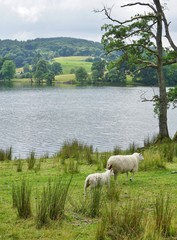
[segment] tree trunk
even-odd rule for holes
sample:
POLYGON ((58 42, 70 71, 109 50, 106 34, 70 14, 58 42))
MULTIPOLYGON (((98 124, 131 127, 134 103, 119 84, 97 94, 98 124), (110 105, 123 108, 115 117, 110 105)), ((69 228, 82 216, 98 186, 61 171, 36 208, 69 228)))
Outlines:
POLYGON ((159 138, 161 139, 165 138, 169 138, 168 128, 167 121, 167 98, 165 82, 163 74, 163 70, 162 67, 159 67, 158 69, 159 87, 159 138))
POLYGON ((166 85, 163 72, 163 55, 162 36, 162 9, 159 0, 154 0, 157 10, 157 32, 156 36, 157 52, 158 57, 157 58, 157 69, 159 85, 159 138, 161 139, 165 138, 169 138, 168 128, 167 121, 167 100, 166 85))

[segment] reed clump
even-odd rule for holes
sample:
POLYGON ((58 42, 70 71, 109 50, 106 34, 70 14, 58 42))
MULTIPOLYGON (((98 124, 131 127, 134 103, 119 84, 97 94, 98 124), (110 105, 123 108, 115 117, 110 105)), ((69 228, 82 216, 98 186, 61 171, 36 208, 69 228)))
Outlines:
POLYGON ((33 151, 32 150, 28 158, 27 159, 28 170, 30 170, 34 169, 35 163, 36 163, 35 152, 33 151))
POLYGON ((12 160, 12 147, 8 148, 6 150, 0 149, 0 161, 12 160))
POLYGON ((57 154, 57 158, 58 156, 61 160, 61 162, 63 165, 66 160, 67 162, 67 159, 74 159, 82 163, 85 161, 87 164, 91 164, 94 163, 93 152, 93 147, 85 144, 80 143, 78 140, 74 140, 70 141, 65 141, 62 146, 60 150, 57 154))
POLYGON ((64 216, 64 212, 66 201, 67 196, 70 185, 71 184, 72 176, 68 179, 63 179, 60 177, 57 178, 52 182, 50 178, 47 185, 47 187, 44 187, 41 196, 38 201, 37 203, 37 207, 36 224, 37 228, 40 228, 45 225, 49 222, 49 218, 51 220, 62 220, 64 216))
POLYGON ((143 230, 144 205, 142 201, 140 199, 136 199, 136 200, 129 201, 122 204, 117 207, 117 203, 116 205, 113 201, 108 205, 103 213, 101 221, 99 222, 97 231, 96 235, 96 239, 106 239, 106 237, 113 240, 114 239, 124 239, 128 240, 135 239, 140 239, 141 234, 143 230), (101 231, 103 231, 105 235, 103 236, 101 231))
POLYGON ((169 194, 165 196, 165 195, 161 193, 156 197, 154 210, 155 224, 155 231, 157 231, 157 233, 165 237, 167 237, 171 236, 172 232, 172 221, 174 212, 174 208, 171 202, 169 194))
POLYGON ((12 189, 12 193, 13 207, 14 207, 17 209, 18 215, 20 218, 28 219, 27 218, 31 217, 32 213, 31 206, 31 187, 29 183, 26 179, 24 179, 18 184, 13 184, 12 189))

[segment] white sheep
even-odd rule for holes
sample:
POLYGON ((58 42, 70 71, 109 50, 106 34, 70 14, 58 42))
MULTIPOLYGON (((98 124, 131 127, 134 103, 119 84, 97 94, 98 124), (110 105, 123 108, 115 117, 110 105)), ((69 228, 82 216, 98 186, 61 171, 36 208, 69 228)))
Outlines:
POLYGON ((131 155, 114 155, 109 158, 107 162, 107 169, 113 169, 114 173, 114 179, 116 180, 118 174, 122 173, 126 173, 127 175, 127 180, 128 178, 128 172, 130 172, 132 173, 132 177, 129 179, 133 181, 134 173, 138 171, 138 167, 139 161, 144 160, 144 158, 142 154, 140 153, 134 153, 131 155))
POLYGON ((89 185, 91 189, 95 188, 99 186, 103 186, 105 184, 109 186, 110 184, 110 177, 115 175, 114 174, 114 173, 112 169, 105 169, 107 170, 103 173, 96 173, 90 174, 86 177, 84 185, 84 194, 86 197, 86 192, 88 186, 89 188, 89 185))

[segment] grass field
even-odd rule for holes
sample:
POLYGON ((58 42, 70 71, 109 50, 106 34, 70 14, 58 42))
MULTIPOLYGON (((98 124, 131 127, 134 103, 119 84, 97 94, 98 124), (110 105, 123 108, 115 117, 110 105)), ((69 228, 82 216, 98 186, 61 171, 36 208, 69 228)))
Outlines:
POLYGON ((55 76, 55 81, 61 83, 73 83, 73 82, 75 79, 75 74, 63 74, 55 76))
POLYGON ((90 56, 72 56, 68 57, 59 57, 54 59, 54 61, 59 62, 61 65, 63 70, 63 74, 70 74, 71 70, 73 69, 75 70, 79 68, 80 67, 81 67, 85 68, 88 73, 90 72, 92 64, 92 62, 86 62, 85 59, 86 59, 90 56))
MULTIPOLYGON (((166 146, 156 146, 150 149, 143 150, 143 154, 145 159, 140 165, 140 169, 135 175, 135 180, 132 182, 127 181, 125 174, 119 175, 116 184, 112 178, 110 189, 105 186, 101 189, 101 194, 95 198, 94 202, 88 189, 88 197, 84 201, 83 191, 84 181, 86 176, 91 173, 100 171, 104 171, 105 164, 107 159, 112 153, 99 153, 95 152, 90 154, 88 148, 85 154, 78 155, 77 149, 74 156, 69 156, 72 151, 71 148, 66 155, 66 150, 61 154, 51 158, 44 158, 39 159, 31 158, 34 162, 34 166, 29 171, 29 164, 30 160, 0 161, 0 239, 8 240, 13 239, 25 240, 41 239, 46 240, 53 239, 78 240, 103 239, 107 240, 120 239, 141 239, 146 240, 177 239, 177 168, 177 145, 175 144, 173 150, 173 161, 169 162, 162 160, 163 156, 161 153, 166 151, 166 146), (64 208, 64 214, 62 218, 58 217, 54 220, 48 219, 47 223, 38 228, 37 224, 39 204, 42 197, 42 192, 47 191, 47 185, 52 189, 52 184, 57 178, 70 179, 71 175, 72 177, 64 208), (31 209, 32 213, 29 217, 24 219, 19 217, 16 206, 14 207, 13 197, 12 192, 13 186, 17 186, 22 184, 24 179, 31 187, 31 209), (123 227, 124 221, 128 226, 132 226, 132 230, 124 226, 124 230, 120 238, 120 233, 116 228, 116 235, 110 226, 114 228, 119 225, 123 227), (164 224, 169 225, 168 233, 163 231, 164 224), (95 208, 93 203, 97 203, 95 208), (157 222, 160 224, 158 229, 157 222), (136 230, 133 228, 136 224, 136 230), (165 216, 169 216, 168 220, 165 216)), ((44 201, 47 202, 47 196, 44 201)))

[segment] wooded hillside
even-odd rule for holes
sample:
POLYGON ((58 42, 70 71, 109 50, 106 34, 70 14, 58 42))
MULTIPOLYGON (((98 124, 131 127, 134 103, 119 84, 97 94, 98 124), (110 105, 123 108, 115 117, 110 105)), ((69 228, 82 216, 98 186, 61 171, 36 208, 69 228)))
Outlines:
POLYGON ((47 60, 54 59, 52 58, 63 56, 101 56, 104 52, 103 48, 101 43, 82 39, 71 38, 67 37, 60 37, 56 38, 39 38, 32 40, 23 41, 11 40, 0 40, 0 56, 14 61, 17 67, 21 67, 27 64, 32 64, 35 58, 37 58, 40 56, 47 60))

